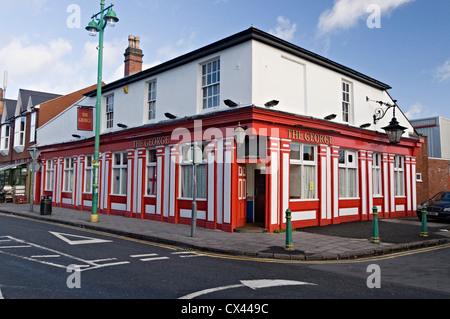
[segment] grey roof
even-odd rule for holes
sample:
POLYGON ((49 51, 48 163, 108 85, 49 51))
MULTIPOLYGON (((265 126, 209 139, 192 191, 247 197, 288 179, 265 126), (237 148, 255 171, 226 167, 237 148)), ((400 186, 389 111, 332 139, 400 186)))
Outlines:
POLYGON ((11 119, 9 118, 14 117, 15 110, 17 105, 17 100, 5 99, 5 104, 4 108, 3 115, 0 116, 0 120, 6 114, 7 117, 6 120, 11 119))
POLYGON ((61 96, 61 95, 50 93, 36 91, 21 89, 19 91, 19 98, 21 102, 20 108, 20 112, 26 111, 26 110, 31 99, 31 106, 36 106, 42 103, 52 100, 61 96))

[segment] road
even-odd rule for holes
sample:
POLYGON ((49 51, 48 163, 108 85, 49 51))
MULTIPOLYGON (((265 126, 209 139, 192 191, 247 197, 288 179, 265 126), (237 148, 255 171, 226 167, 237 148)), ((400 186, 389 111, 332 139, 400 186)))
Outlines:
POLYGON ((179 312, 183 305, 190 305, 186 300, 203 299, 220 300, 224 299, 262 301, 286 299, 333 299, 337 298, 358 299, 450 298, 450 245, 414 251, 372 259, 341 262, 300 262, 257 259, 218 255, 186 250, 176 247, 156 244, 82 229, 0 214, 0 299, 159 299, 180 300, 179 312))

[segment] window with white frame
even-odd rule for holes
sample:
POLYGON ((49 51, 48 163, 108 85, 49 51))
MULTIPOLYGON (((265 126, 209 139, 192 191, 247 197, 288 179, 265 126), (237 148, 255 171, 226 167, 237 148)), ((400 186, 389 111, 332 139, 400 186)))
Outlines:
POLYGON ((84 178, 85 176, 84 188, 84 192, 87 193, 92 193, 93 175, 93 156, 89 155, 90 156, 86 156, 85 161, 84 178))
POLYGON ((53 191, 54 185, 54 175, 55 177, 54 171, 55 173, 54 163, 52 159, 46 161, 46 173, 45 190, 48 191, 53 191))
POLYGON ((313 199, 317 198, 317 166, 316 147, 312 145, 291 143, 290 156, 290 199, 313 199))
POLYGON ((114 124, 114 95, 111 95, 106 97, 106 128, 113 128, 114 124))
POLYGON ((405 183, 404 162, 404 157, 402 156, 395 156, 394 163, 394 170, 395 190, 395 196, 404 196, 405 194, 405 183))
POLYGON ((343 149, 339 149, 339 194, 340 198, 356 198, 358 195, 358 176, 357 155, 356 151, 354 151, 343 149))
POLYGON ((157 81, 155 80, 148 83, 148 119, 150 120, 155 119, 156 115, 156 103, 157 85, 157 81))
POLYGON ((15 121, 15 130, 14 143, 14 147, 17 152, 22 152, 25 144, 25 135, 26 121, 26 117, 17 117, 15 121))
POLYGON ((203 109, 208 109, 214 107, 218 107, 220 104, 220 58, 202 65, 202 81, 203 103, 203 109))
POLYGON ((422 173, 416 173, 416 181, 419 182, 423 182, 422 175, 422 173))
POLYGON ((376 196, 382 196, 382 166, 381 162, 382 154, 378 153, 374 153, 373 156, 373 162, 372 166, 373 172, 373 195, 376 196))
POLYGON ((9 124, 5 124, 2 126, 1 133, 1 140, 0 151, 7 151, 2 153, 4 154, 2 155, 6 155, 9 150, 10 136, 10 126, 9 124))
POLYGON ((342 84, 342 118, 344 122, 350 122, 351 114, 351 85, 349 82, 343 81, 342 84))
POLYGON ((157 170, 157 162, 156 151, 155 149, 151 149, 147 151, 147 192, 146 194, 150 196, 155 196, 156 194, 157 170))
POLYGON ((36 124, 37 114, 38 113, 34 112, 32 114, 31 112, 30 129, 30 142, 34 142, 36 137, 36 124))
MULTIPOLYGON (((193 198, 193 172, 194 164, 193 160, 194 156, 194 145, 186 145, 182 147, 181 172, 181 196, 187 198, 193 198)), ((203 143, 198 143, 196 148, 195 155, 195 160, 197 164, 196 177, 196 199, 206 199, 207 191, 207 162, 203 143)))
POLYGON ((74 173, 74 159, 72 158, 65 158, 64 163, 64 180, 63 191, 67 192, 71 192, 73 191, 74 173))
POLYGON ((113 189, 112 190, 113 194, 118 195, 127 195, 127 152, 123 152, 121 153, 115 153, 113 156, 113 163, 112 167, 113 181, 112 185, 113 189))

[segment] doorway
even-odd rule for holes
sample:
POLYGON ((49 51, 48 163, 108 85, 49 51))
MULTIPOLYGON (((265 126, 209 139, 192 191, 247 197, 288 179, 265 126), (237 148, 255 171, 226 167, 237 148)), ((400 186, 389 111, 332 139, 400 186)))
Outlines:
POLYGON ((266 209, 266 175, 264 171, 260 169, 255 169, 254 174, 254 223, 265 227, 266 209))

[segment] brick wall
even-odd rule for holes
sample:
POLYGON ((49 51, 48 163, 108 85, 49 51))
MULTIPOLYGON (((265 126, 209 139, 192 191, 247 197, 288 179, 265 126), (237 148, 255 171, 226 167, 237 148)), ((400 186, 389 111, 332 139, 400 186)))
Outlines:
POLYGON ((428 158, 427 142, 425 141, 421 148, 417 157, 417 161, 416 172, 422 174, 422 181, 417 181, 417 202, 420 203, 425 201, 441 191, 450 190, 450 168, 449 170, 450 161, 448 160, 436 158, 428 158))
POLYGON ((429 174, 428 173, 429 181, 429 193, 428 191, 429 197, 435 196, 434 195, 439 192, 442 191, 450 190, 449 185, 449 160, 439 159, 433 158, 429 158, 428 168, 429 174))

